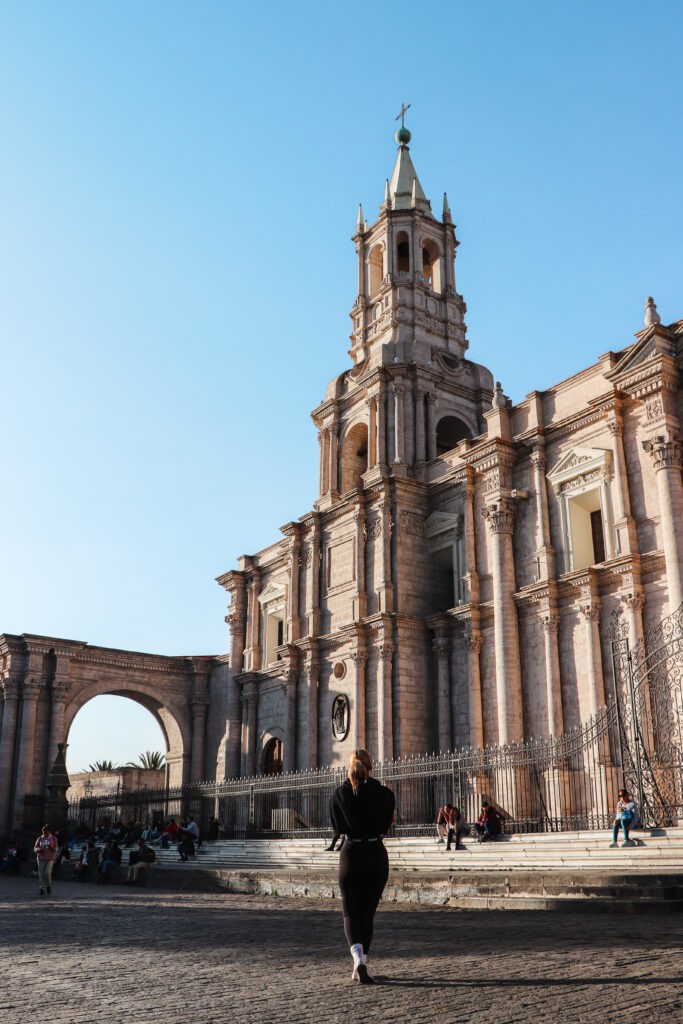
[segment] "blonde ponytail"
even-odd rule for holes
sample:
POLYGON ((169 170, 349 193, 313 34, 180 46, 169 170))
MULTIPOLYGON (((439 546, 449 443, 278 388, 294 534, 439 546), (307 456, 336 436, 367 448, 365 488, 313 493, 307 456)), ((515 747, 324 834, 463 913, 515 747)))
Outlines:
POLYGON ((350 758, 348 774, 348 778, 351 784, 354 794, 357 795, 360 784, 366 782, 373 768, 373 764, 371 756, 366 750, 361 748, 353 751, 350 758))

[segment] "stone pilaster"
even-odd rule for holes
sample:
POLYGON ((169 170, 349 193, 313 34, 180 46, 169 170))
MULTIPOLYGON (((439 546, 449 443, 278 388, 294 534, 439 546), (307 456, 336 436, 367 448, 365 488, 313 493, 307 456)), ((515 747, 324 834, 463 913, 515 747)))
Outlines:
POLYGON ((521 741, 523 736, 521 676, 517 611, 514 602, 515 582, 512 540, 515 515, 515 504, 508 498, 501 499, 481 510, 489 526, 492 543, 492 569, 495 645, 496 683, 498 727, 498 743, 505 744, 521 741))
POLYGON ((236 679, 244 670, 248 608, 248 599, 245 573, 234 571, 220 578, 219 582, 231 595, 231 602, 226 619, 230 632, 230 655, 226 706, 225 763, 224 773, 226 778, 236 778, 240 774, 242 725, 241 716, 241 699, 240 686, 236 679))
POLYGON ((394 459, 395 463, 402 463, 406 462, 405 453, 404 401, 405 387, 400 381, 393 384, 394 408, 394 419, 395 437, 394 450, 395 454, 394 459))
POLYGON ((3 703, 2 726, 0 733, 0 778, 2 782, 0 786, 0 836, 6 836, 10 833, 12 825, 10 814, 12 795, 12 779, 20 694, 19 678, 18 673, 12 673, 8 672, 2 681, 2 697, 3 703))
POLYGON ((304 658, 303 678, 305 689, 304 698, 305 714, 304 712, 303 747, 299 754, 299 766, 301 770, 314 769, 318 767, 318 688, 320 664, 317 648, 306 650, 304 658))
POLYGON ((560 667, 558 643, 559 616, 555 607, 549 604, 545 604, 541 607, 539 616, 544 635, 544 646, 548 727, 549 736, 559 736, 564 731, 563 720, 560 667))
POLYGON ((437 728, 438 752, 444 752, 452 749, 450 685, 450 643, 444 625, 437 632, 432 644, 437 664, 436 690, 437 728))
POLYGON ((545 473, 547 464, 544 448, 539 447, 531 455, 534 478, 534 488, 537 503, 536 514, 536 543, 538 563, 538 580, 553 578, 555 573, 555 566, 554 551, 550 542, 550 528, 548 498, 545 473))
POLYGON ((416 465, 421 466, 426 460, 425 414, 424 391, 416 386, 414 401, 414 414, 416 446, 415 457, 416 465))
POLYGON ((468 700, 470 744, 473 749, 480 749, 484 747, 483 707, 482 700, 480 665, 480 655, 482 644, 482 635, 473 623, 470 630, 465 633, 464 639, 468 654, 469 683, 468 690, 468 700))
POLYGON ((394 588, 392 580, 391 547, 391 540, 393 528, 393 519, 387 494, 387 496, 376 509, 381 521, 380 541, 381 553, 381 579, 378 588, 379 610, 383 613, 391 613, 394 609, 394 588))
POLYGON ((296 747, 297 727, 297 695, 299 672, 299 650, 291 645, 288 649, 288 656, 285 671, 284 698, 284 772, 290 772, 295 771, 297 766, 297 751, 296 747))
POLYGON ((287 631, 286 642, 292 643, 298 640, 300 635, 299 597, 301 564, 300 560, 301 544, 301 528, 298 523, 292 522, 281 528, 283 534, 289 538, 289 601, 287 611, 287 631))
POLYGON ((339 413, 335 410, 333 421, 329 431, 329 491, 334 497, 338 496, 339 487, 338 478, 338 467, 339 417, 339 413))
POLYGON ((431 461, 436 458, 436 396, 429 391, 426 396, 427 400, 427 460, 431 461))
POLYGON ((366 572, 365 557, 366 513, 364 493, 359 490, 357 500, 357 510, 354 514, 354 519, 356 530, 355 546, 356 566, 356 579, 357 595, 353 612, 354 621, 361 621, 367 614, 366 572))
POLYGON ((51 766, 58 754, 60 744, 64 745, 66 740, 65 731, 65 710, 67 699, 69 695, 68 670, 68 659, 58 657, 58 670, 50 689, 50 721, 47 765, 51 766))
POLYGON ((616 408, 613 414, 608 417, 607 424, 613 439, 614 487, 614 540, 613 549, 615 555, 629 554, 637 550, 637 539, 635 525, 631 513, 627 472, 623 441, 623 419, 619 408, 616 408))
POLYGON ((580 610, 585 620, 587 656, 585 665, 588 682, 589 705, 591 716, 596 716, 605 703, 604 681, 602 671, 599 626, 601 610, 599 599, 592 597, 580 604, 580 610))
POLYGON ((367 656, 365 650, 357 649, 350 654, 355 667, 354 702, 354 711, 352 729, 353 735, 354 749, 365 748, 366 744, 366 674, 367 656))
MULTIPOLYGON (((15 784, 14 823, 17 828, 23 827, 24 796, 34 793, 35 783, 36 717, 41 688, 40 676, 36 673, 36 667, 29 665, 29 675, 23 680, 21 692, 21 721, 17 754, 15 784)), ((30 655, 29 660, 33 662, 34 656, 30 655)))
POLYGON ((378 659, 377 684, 377 720, 378 742, 377 759, 382 762, 393 758, 393 698, 392 675, 393 645, 389 642, 383 642, 377 647, 378 659))
POLYGON ((387 427, 386 404, 386 390, 384 384, 380 382, 379 393, 377 399, 377 464, 384 466, 388 463, 387 444, 387 427))
POLYGON ((474 471, 469 465, 466 469, 467 475, 464 490, 464 539, 466 558, 465 572, 463 578, 465 589, 464 599, 467 604, 478 605, 480 598, 479 578, 476 565, 475 510, 474 506, 475 492, 474 471))
POLYGON ((242 687, 242 766, 241 773, 243 777, 250 777, 255 774, 256 764, 256 739, 258 703, 258 684, 256 678, 250 676, 245 678, 242 687))
POLYGON ((658 493, 660 518, 668 586, 670 611, 676 610, 683 600, 683 483, 681 475, 682 456, 680 436, 667 433, 642 442, 642 447, 652 458, 655 469, 658 493))
POLYGON ((209 704, 208 681, 211 665, 211 659, 193 658, 192 662, 194 675, 193 692, 191 701, 192 715, 192 744, 190 766, 190 782, 194 783, 203 781, 205 777, 205 758, 206 724, 209 704))

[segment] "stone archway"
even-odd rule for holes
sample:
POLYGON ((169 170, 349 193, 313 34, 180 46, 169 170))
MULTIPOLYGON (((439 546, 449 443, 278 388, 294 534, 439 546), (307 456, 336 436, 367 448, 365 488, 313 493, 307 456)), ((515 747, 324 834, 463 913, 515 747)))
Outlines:
POLYGON ((43 815, 47 778, 59 745, 65 742, 77 712, 97 695, 127 696, 150 711, 159 724, 166 740, 170 785, 202 781, 213 773, 206 767, 215 761, 215 750, 210 750, 209 736, 215 712, 217 732, 221 730, 220 720, 227 667, 224 659, 209 657, 168 657, 90 646, 84 643, 26 634, 20 636, 0 635, 0 778, 9 782, 0 789, 0 837, 15 829, 39 829, 43 815))

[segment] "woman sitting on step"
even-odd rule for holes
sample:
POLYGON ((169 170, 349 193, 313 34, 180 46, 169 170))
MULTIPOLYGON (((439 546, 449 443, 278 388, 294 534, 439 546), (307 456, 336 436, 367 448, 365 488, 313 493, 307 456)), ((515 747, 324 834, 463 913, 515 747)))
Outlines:
POLYGON ((617 839, 620 827, 624 836, 623 846, 632 846, 636 844, 629 837, 630 828, 635 828, 639 819, 639 814, 637 804, 631 798, 627 790, 623 789, 619 791, 619 798, 616 809, 615 816, 613 823, 613 840, 610 847, 618 847, 617 839))

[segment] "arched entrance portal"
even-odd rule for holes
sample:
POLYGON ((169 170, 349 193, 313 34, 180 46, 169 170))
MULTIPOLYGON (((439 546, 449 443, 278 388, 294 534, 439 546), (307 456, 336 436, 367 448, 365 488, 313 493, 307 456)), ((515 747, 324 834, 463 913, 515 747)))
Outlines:
POLYGON ((68 741, 69 731, 78 711, 96 696, 108 694, 127 697, 145 707, 158 722, 165 740, 169 784, 173 786, 205 780, 215 774, 217 738, 211 747, 207 733, 210 705, 215 688, 218 704, 225 685, 227 667, 222 659, 210 657, 167 657, 89 646, 85 643, 25 634, 19 636, 4 634, 0 636, 0 675, 2 707, 0 730, 0 780, 11 780, 0 788, 0 837, 14 830, 38 830, 42 824, 48 775, 57 755, 58 745, 68 741))

